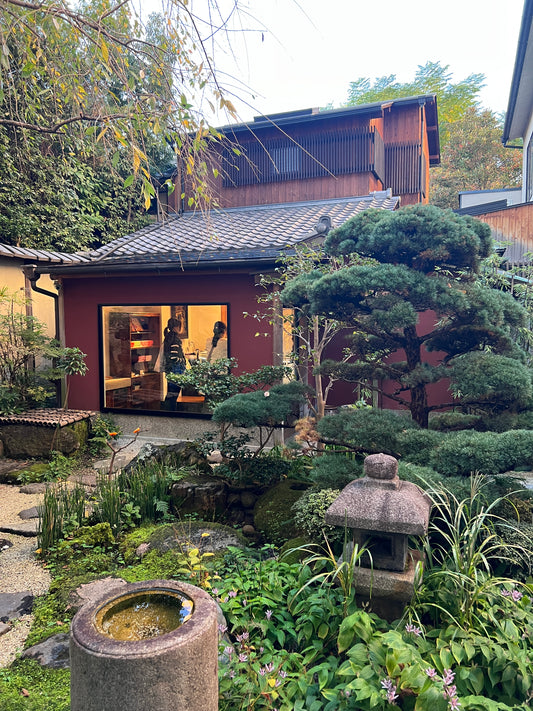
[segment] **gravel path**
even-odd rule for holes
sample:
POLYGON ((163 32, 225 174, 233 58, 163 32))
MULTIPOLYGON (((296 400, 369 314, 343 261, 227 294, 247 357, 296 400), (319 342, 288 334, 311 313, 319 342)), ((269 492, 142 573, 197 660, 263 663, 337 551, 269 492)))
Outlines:
MULTIPOLYGON (((28 590, 36 596, 46 593, 50 583, 50 576, 37 560, 34 553, 37 547, 37 538, 21 536, 0 532, 0 537, 12 542, 13 546, 0 553, 0 593, 12 593, 28 590)), ((0 484, 0 525, 21 524, 18 512, 39 505, 42 500, 42 494, 21 494, 18 486, 0 484)), ((11 630, 0 637, 0 667, 9 666, 22 649, 31 627, 32 615, 27 615, 14 622, 11 630)))

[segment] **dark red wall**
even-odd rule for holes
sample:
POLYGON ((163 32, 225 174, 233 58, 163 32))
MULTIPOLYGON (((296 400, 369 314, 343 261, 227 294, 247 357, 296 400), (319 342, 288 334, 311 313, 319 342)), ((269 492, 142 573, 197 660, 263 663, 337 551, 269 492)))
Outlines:
POLYGON ((191 304, 228 304, 228 321, 230 356, 238 358, 239 370, 247 371, 254 370, 265 364, 272 364, 272 336, 254 336, 258 331, 272 333, 267 321, 258 322, 250 316, 245 318, 243 312, 255 313, 259 310, 256 298, 255 275, 247 273, 188 273, 178 272, 171 275, 144 276, 140 275, 67 278, 63 279, 63 289, 66 345, 70 347, 78 346, 87 355, 86 362, 89 369, 85 377, 72 376, 69 395, 69 407, 76 409, 100 409, 100 386, 101 380, 99 351, 98 305, 129 305, 186 303, 191 304))

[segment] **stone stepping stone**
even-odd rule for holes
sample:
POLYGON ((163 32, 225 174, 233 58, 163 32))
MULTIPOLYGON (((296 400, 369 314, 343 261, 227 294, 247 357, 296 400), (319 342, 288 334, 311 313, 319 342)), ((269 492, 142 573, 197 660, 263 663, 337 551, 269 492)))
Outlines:
POLYGON ((0 621, 6 623, 11 620, 18 619, 23 616, 30 614, 33 606, 34 597, 30 590, 13 593, 0 593, 0 621))
POLYGON ((0 532, 5 533, 10 533, 10 534, 28 537, 36 537, 38 534, 38 519, 31 519, 18 524, 8 524, 4 525, 0 524, 0 532))
POLYGON ((18 516, 24 521, 38 518, 39 515, 37 507, 32 507, 28 509, 24 509, 23 511, 19 512, 18 516))
POLYGON ((1 622, 0 623, 0 636, 4 635, 12 629, 11 625, 1 622))
POLYGON ((54 669, 62 669, 69 668, 70 664, 69 647, 69 633, 59 633, 27 649, 22 653, 21 658, 25 659, 27 658, 36 660, 41 666, 54 669))

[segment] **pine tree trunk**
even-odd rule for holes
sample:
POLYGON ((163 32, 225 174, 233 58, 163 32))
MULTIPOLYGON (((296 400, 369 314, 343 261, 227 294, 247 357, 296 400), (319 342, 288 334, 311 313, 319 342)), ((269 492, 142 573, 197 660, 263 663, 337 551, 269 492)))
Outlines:
MULTIPOLYGON (((428 428, 428 410, 426 385, 422 383, 413 386, 409 388, 411 397, 410 408, 412 419, 423 428, 428 428)), ((421 342, 417 335, 415 327, 410 327, 403 330, 407 340, 405 350, 408 368, 410 374, 417 366, 421 365, 422 360, 421 355, 421 342)))

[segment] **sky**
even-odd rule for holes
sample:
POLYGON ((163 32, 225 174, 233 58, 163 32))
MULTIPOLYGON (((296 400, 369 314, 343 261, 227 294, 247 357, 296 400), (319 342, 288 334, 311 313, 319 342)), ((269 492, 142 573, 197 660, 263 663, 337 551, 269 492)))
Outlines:
MULTIPOLYGON (((418 66, 430 61, 448 65, 454 81, 459 81, 474 73, 485 74, 485 86, 480 95, 481 105, 497 112, 506 111, 514 64, 524 0, 448 0, 439 3, 428 0, 240 0, 240 15, 230 15, 230 34, 218 33, 219 47, 213 48, 216 66, 225 84, 244 101, 236 100, 240 120, 249 121, 253 116, 328 105, 339 106, 345 103, 350 82, 360 77, 374 78, 395 73, 400 82, 412 80, 418 66)), ((229 14, 235 0, 219 0, 220 12, 229 14)), ((198 5, 207 0, 191 0, 198 5)))

